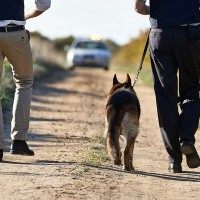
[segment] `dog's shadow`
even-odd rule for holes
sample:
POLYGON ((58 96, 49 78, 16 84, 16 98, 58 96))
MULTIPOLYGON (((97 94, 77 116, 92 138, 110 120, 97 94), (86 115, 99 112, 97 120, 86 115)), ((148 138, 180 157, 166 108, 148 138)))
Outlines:
POLYGON ((174 175, 176 174, 166 173, 162 173, 148 172, 137 170, 129 171, 125 171, 116 167, 102 166, 103 165, 99 166, 90 165, 86 164, 86 166, 93 168, 94 168, 111 171, 115 171, 121 173, 125 173, 135 175, 140 175, 145 176, 158 178, 170 180, 181 181, 196 182, 200 182, 200 177, 199 179, 200 173, 200 172, 186 171, 182 171, 184 172, 174 175))
POLYGON ((83 167, 87 167, 88 169, 86 170, 92 169, 96 169, 105 171, 109 172, 110 171, 124 174, 137 175, 162 179, 177 181, 186 182, 200 182, 200 172, 188 171, 182 171, 184 172, 178 174, 166 173, 159 173, 142 171, 138 170, 130 171, 125 171, 119 168, 120 167, 101 165, 94 165, 86 163, 80 162, 70 162, 62 161, 44 160, 37 160, 37 161, 33 163, 19 162, 4 161, 4 163, 8 164, 31 165, 36 165, 53 166, 57 166, 55 165, 61 166, 65 165, 66 166, 74 166, 71 170, 75 169, 80 166, 83 167))

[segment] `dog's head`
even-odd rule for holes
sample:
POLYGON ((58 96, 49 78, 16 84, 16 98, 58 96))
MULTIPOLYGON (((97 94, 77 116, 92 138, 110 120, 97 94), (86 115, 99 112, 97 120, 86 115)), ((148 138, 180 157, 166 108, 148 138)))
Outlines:
POLYGON ((135 93, 135 92, 132 85, 130 76, 128 75, 130 74, 127 74, 126 81, 122 83, 119 82, 117 78, 116 73, 113 78, 113 85, 111 89, 109 94, 111 95, 112 94, 116 92, 124 89, 125 90, 129 91, 133 93, 135 93))

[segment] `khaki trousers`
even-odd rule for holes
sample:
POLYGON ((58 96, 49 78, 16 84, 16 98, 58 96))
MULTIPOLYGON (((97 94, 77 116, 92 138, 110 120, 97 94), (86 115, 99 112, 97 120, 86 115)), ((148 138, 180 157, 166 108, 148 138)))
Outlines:
MULTIPOLYGON (((29 40, 29 33, 25 29, 21 31, 10 32, 4 33, 6 32, 0 32, 0 74, 2 74, 3 62, 6 56, 12 67, 13 79, 16 87, 15 91, 13 107, 12 115, 11 128, 11 136, 12 140, 27 140, 27 132, 29 127, 30 113, 30 108, 32 92, 33 79, 33 66, 32 55, 29 40)), ((4 132, 3 123, 2 108, 0 104, 0 149, 4 149, 4 132)))

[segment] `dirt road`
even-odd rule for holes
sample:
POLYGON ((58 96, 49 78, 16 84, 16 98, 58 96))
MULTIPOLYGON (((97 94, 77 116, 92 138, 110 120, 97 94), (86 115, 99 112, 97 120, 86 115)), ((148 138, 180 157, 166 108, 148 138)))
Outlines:
MULTIPOLYGON (((183 167, 184 173, 180 174, 170 174, 167 170, 168 165, 167 158, 158 129, 154 94, 152 90, 142 85, 139 80, 135 88, 141 103, 141 107, 142 111, 140 125, 140 131, 135 148, 134 157, 135 172, 123 172, 120 167, 114 166, 110 160, 103 161, 99 158, 95 158, 95 154, 91 154, 92 145, 98 150, 103 150, 103 143, 95 142, 95 138, 101 140, 96 136, 104 134, 104 119, 103 115, 104 109, 105 97, 111 86, 114 72, 106 72, 100 69, 91 70, 89 69, 77 69, 73 72, 58 71, 54 73, 52 77, 44 79, 48 82, 38 82, 34 87, 29 138, 29 145, 37 154, 33 157, 14 156, 9 154, 10 137, 9 136, 9 116, 7 116, 5 129, 7 141, 7 146, 5 150, 4 162, 0 166, 0 200, 21 200, 25 199, 34 200, 65 200, 77 200, 82 199, 93 200, 108 200, 115 199, 126 200, 167 199, 171 200, 178 199, 196 200, 200 198, 200 168, 192 170, 186 166, 184 157, 183 167)), ((197 132, 197 148, 200 153, 200 131, 197 132)), ((125 74, 119 74, 119 80, 124 82, 125 74)))

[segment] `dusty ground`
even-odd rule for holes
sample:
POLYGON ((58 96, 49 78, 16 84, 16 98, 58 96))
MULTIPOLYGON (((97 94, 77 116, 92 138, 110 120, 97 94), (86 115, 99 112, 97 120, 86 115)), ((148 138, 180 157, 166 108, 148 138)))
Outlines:
MULTIPOLYGON (((129 200, 146 199, 167 199, 171 200, 176 199, 187 199, 195 200, 199 199, 200 193, 200 168, 192 170, 187 167, 184 160, 183 167, 184 173, 180 174, 170 174, 167 170, 167 156, 163 146, 158 128, 155 104, 154 94, 152 90, 142 85, 139 80, 135 88, 141 103, 142 112, 140 126, 140 131, 135 148, 134 157, 135 172, 123 172, 120 167, 112 165, 111 161, 108 160, 95 165, 87 161, 93 138, 97 135, 103 134, 104 128, 104 123, 103 112, 106 94, 110 88, 112 81, 113 72, 106 72, 100 69, 91 70, 87 69, 77 69, 73 72, 58 71, 50 78, 46 78, 44 82, 37 83, 34 88, 31 114, 31 118, 29 138, 29 145, 37 154, 33 157, 14 156, 9 154, 10 137, 9 136, 9 116, 6 122, 6 130, 7 146, 5 150, 4 162, 0 166, 0 200, 42 199, 46 200, 63 199, 71 199, 75 200, 82 199, 100 199, 104 200, 115 199, 129 200)), ((197 148, 200 153, 200 131, 197 132, 197 148)), ((126 75, 120 74, 119 80, 124 81, 126 75)))

